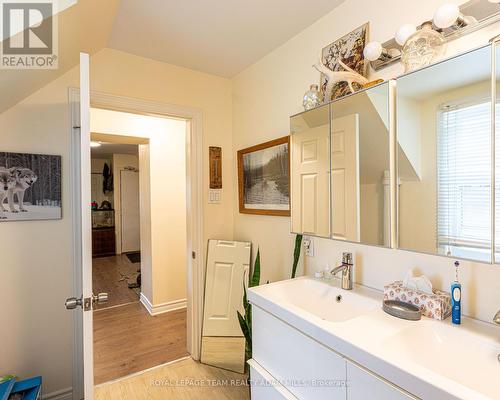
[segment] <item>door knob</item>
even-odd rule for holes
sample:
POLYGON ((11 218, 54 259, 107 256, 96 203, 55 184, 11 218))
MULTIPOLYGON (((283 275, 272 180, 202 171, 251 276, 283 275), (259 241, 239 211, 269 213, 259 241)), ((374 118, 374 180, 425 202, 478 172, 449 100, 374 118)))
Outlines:
POLYGON ((92 301, 93 305, 98 304, 102 304, 107 302, 109 298, 109 297, 108 293, 104 292, 100 293, 96 294, 98 295, 92 295, 92 301))
POLYGON ((82 306, 82 297, 78 298, 74 297, 69 297, 71 298, 66 299, 65 304, 66 309, 71 310, 69 309, 74 309, 82 306))
POLYGON ((80 298, 73 297, 66 299, 65 304, 66 309, 70 310, 75 309, 78 307, 82 307, 86 311, 91 310, 91 306, 97 304, 102 304, 107 302, 109 297, 107 293, 99 293, 96 295, 92 294, 92 298, 84 298, 80 297, 80 298))

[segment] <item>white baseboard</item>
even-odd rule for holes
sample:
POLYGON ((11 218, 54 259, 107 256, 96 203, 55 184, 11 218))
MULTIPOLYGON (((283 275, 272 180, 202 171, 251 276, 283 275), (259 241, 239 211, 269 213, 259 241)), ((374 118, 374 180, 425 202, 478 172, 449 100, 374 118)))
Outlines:
POLYGON ((60 390, 50 393, 43 395, 42 398, 44 400, 73 400, 73 390, 72 387, 60 390))
POLYGON ((147 310, 152 316, 172 311, 182 309, 187 307, 187 300, 185 299, 176 300, 168 302, 155 305, 152 305, 148 298, 141 292, 140 297, 140 301, 147 310))

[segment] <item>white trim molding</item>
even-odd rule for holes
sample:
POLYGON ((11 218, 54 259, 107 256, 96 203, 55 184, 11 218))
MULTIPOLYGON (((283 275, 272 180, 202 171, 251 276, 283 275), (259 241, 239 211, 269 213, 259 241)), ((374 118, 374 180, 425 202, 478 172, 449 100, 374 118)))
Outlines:
POLYGON ((42 399, 45 400, 72 400, 73 398, 73 389, 74 388, 71 387, 67 388, 56 391, 43 395, 42 394, 42 399))
POLYGON ((153 316, 177 310, 187 308, 187 300, 185 299, 176 300, 159 304, 153 305, 147 297, 141 292, 140 295, 140 301, 142 305, 146 308, 149 314, 153 316))

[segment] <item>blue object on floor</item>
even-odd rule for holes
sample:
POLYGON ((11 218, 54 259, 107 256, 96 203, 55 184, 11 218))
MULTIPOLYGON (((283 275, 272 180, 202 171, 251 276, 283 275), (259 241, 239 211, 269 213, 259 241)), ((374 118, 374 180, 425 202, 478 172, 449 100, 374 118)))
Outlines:
POLYGON ((0 386, 0 400, 7 400, 11 392, 16 381, 16 378, 11 378, 11 379, 1 383, 0 386))
POLYGON ((38 375, 37 377, 15 382, 11 392, 11 394, 15 394, 22 393, 22 400, 34 400, 41 399, 41 393, 42 377, 38 375))

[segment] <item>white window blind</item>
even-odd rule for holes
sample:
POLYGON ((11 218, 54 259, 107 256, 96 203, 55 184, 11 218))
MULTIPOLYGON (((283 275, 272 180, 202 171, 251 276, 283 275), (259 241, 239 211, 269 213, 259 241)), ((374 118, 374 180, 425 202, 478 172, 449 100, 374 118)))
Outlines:
POLYGON ((438 196, 437 213, 438 247, 443 253, 462 257, 484 258, 489 261, 491 242, 491 106, 488 100, 480 102, 442 107, 439 113, 438 124, 437 153, 437 192, 438 196))

